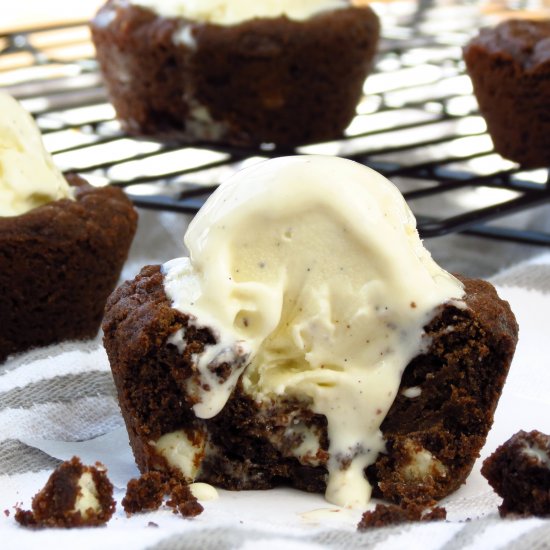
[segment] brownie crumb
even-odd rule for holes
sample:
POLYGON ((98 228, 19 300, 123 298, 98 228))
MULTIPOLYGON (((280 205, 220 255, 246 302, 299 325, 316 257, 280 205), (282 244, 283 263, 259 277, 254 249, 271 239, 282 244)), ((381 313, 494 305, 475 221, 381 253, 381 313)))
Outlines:
POLYGON ((10 515, 10 511, 7 509, 6 508, 3 512, 6 517, 9 517, 10 515))
POLYGON ((550 516, 550 436, 535 430, 530 432, 520 431, 515 434, 484 461, 481 472, 496 492, 504 499, 499 508, 499 512, 502 517, 512 514, 523 516, 536 516, 545 517, 550 516))
POLYGON ((148 521, 147 527, 156 528, 160 527, 159 526, 157 523, 150 521, 149 523, 148 521))
POLYGON ((192 493, 188 485, 181 483, 170 483, 170 498, 167 502, 167 506, 174 508, 174 513, 180 513, 185 518, 195 517, 203 512, 203 507, 192 493))
POLYGON ((127 514, 131 514, 146 511, 157 510, 162 504, 166 489, 166 482, 162 475, 158 472, 149 472, 142 474, 138 479, 132 479, 128 482, 126 494, 121 502, 124 509, 127 514))
POLYGON ((383 504, 377 504, 374 510, 365 512, 357 527, 358 531, 365 531, 369 529, 410 522, 446 520, 446 509, 442 507, 435 507, 431 509, 424 506, 413 503, 408 503, 400 505, 392 504, 387 505, 383 504))
POLYGON ((168 507, 173 508, 174 513, 179 513, 184 517, 194 517, 202 513, 203 508, 191 491, 188 485, 178 479, 170 478, 156 470, 142 474, 138 479, 133 479, 128 482, 126 495, 121 502, 127 514, 156 510, 163 504, 164 498, 168 497, 165 503, 168 507))
POLYGON ((16 511, 14 517, 17 522, 24 527, 37 527, 38 525, 36 520, 35 520, 33 512, 30 510, 23 510, 16 507, 16 511))
POLYGON ((64 462, 54 470, 43 489, 36 494, 32 501, 32 510, 23 510, 16 505, 15 520, 24 527, 62 527, 67 528, 85 526, 97 526, 105 524, 114 513, 116 504, 113 498, 113 486, 107 477, 106 470, 99 462, 94 466, 84 466, 78 457, 74 457, 70 460, 64 462))

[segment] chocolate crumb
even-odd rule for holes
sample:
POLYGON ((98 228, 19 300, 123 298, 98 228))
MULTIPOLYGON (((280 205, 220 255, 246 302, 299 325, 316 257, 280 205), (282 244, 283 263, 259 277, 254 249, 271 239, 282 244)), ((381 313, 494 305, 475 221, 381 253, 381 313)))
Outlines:
POLYGON ((37 527, 38 525, 33 513, 32 510, 24 510, 20 508, 16 507, 16 510, 14 518, 21 526, 26 527, 37 527))
POLYGON ((357 527, 358 531, 365 531, 372 528, 376 528, 410 522, 422 522, 442 520, 446 519, 446 509, 442 507, 429 508, 421 504, 420 505, 413 502, 408 502, 400 505, 392 504, 377 504, 374 510, 365 512, 357 527))
POLYGON ((194 517, 202 513, 203 507, 192 493, 188 485, 181 483, 170 482, 170 498, 166 504, 170 507, 174 508, 174 513, 180 513, 182 516, 187 518, 194 517))
POLYGON ((84 466, 78 457, 74 457, 70 460, 62 463, 52 473, 43 489, 35 495, 32 501, 32 510, 23 510, 16 504, 15 520, 24 527, 62 527, 67 528, 87 526, 98 526, 106 524, 114 513, 116 504, 112 497, 113 493, 113 486, 107 477, 105 468, 97 462, 95 466, 84 466), (78 498, 83 496, 81 484, 88 485, 88 480, 83 483, 84 476, 89 476, 89 482, 93 484, 95 495, 95 502, 83 513, 77 509, 78 498))
POLYGON ((122 500, 121 503, 126 513, 129 514, 146 511, 157 510, 162 504, 164 496, 166 492, 166 482, 162 475, 157 471, 143 473, 139 478, 132 479, 128 482, 126 494, 122 500))
POLYGON ((126 495, 121 502, 127 514, 156 510, 162 505, 165 497, 169 497, 164 504, 173 509, 175 514, 179 513, 184 517, 194 517, 202 513, 203 507, 192 493, 187 484, 177 479, 171 479, 157 471, 143 473, 138 479, 132 479, 128 482, 126 495))

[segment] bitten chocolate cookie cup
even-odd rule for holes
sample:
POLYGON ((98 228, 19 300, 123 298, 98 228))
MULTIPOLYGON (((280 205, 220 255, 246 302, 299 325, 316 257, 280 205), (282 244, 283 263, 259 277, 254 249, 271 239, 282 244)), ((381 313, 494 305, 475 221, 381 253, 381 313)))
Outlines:
MULTIPOLYGON (((237 385, 222 411, 211 419, 197 418, 193 411, 194 397, 187 392, 188 384, 197 374, 195 359, 206 347, 217 342, 209 327, 198 327, 190 316, 173 308, 164 290, 161 266, 146 266, 134 280, 125 283, 109 297, 104 324, 104 341, 136 462, 141 471, 164 471, 188 481, 195 479, 233 490, 264 489, 285 483, 313 493, 326 490, 328 450, 327 419, 309 410, 307 404, 294 396, 282 397, 275 402, 259 403, 247 394, 241 383, 237 385), (181 350, 171 339, 178 332, 185 335, 185 346, 181 350), (306 434, 315 435, 315 444, 303 449, 306 434)), ((491 285, 483 281, 462 278, 466 293, 464 303, 442 305, 425 329, 427 350, 412 360, 405 370, 397 396, 381 427, 387 449, 366 472, 377 496, 396 502, 429 504, 457 489, 466 479, 487 436, 516 345, 518 328, 508 303, 500 299, 491 285)), ((236 366, 225 362, 219 367, 222 375, 236 366)))
POLYGON ((0 218, 0 362, 13 353, 66 340, 93 337, 98 331, 103 314, 104 303, 117 282, 137 226, 137 214, 130 201, 120 189, 108 187, 94 188, 77 175, 68 175, 67 179, 75 190, 75 200, 64 199, 50 203, 18 216, 0 218))
POLYGON ((159 16, 148 9, 109 0, 91 22, 92 35, 109 97, 125 130, 129 133, 171 140, 216 142, 244 146, 257 146, 262 143, 274 143, 282 148, 338 138, 353 118, 361 94, 364 81, 371 68, 379 37, 379 19, 369 7, 352 7, 319 13, 304 21, 295 21, 285 17, 256 19, 227 26, 159 16))
POLYGON ((477 37, 473 38, 464 48, 464 57, 481 113, 485 120, 496 151, 504 157, 520 164, 525 168, 550 167, 550 66, 550 21, 508 20, 493 28, 482 29, 477 37))

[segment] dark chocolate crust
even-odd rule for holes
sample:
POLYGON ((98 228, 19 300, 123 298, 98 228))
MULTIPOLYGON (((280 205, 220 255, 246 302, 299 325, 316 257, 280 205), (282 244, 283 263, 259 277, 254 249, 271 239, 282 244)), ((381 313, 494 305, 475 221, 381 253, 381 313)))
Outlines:
POLYGON ((105 470, 101 465, 91 466, 84 466, 78 457, 74 457, 70 460, 62 463, 51 475, 43 489, 34 496, 32 503, 32 511, 16 510, 15 520, 25 527, 62 527, 67 528, 88 526, 98 526, 107 523, 114 513, 116 505, 113 496, 113 486, 109 480, 105 470), (80 492, 78 482, 83 473, 90 473, 96 489, 100 510, 96 511, 89 509, 86 518, 78 511, 74 511, 76 500, 80 492))
MULTIPOLYGON (((166 462, 149 443, 164 434, 183 428, 198 434, 208 434, 209 449, 203 460, 199 480, 230 489, 262 489, 285 483, 307 491, 324 492, 326 485, 327 436, 325 417, 307 411, 300 402, 285 401, 269 408, 256 404, 238 385, 223 410, 211 420, 196 419, 191 407, 193 403, 185 393, 185 381, 196 374, 191 356, 215 340, 208 329, 195 327, 186 315, 172 308, 163 288, 163 276, 159 266, 146 266, 135 279, 122 285, 109 297, 104 323, 104 343, 109 357, 121 407, 138 467, 142 470, 171 470, 166 462), (293 420, 299 420, 320 435, 320 448, 313 462, 304 464, 291 455, 291 448, 300 442, 285 439, 285 430, 293 420), (185 329, 187 346, 182 353, 166 339, 181 327, 185 329)), ((463 278, 466 290, 466 307, 449 304, 441 308, 426 328, 426 337, 430 344, 427 352, 413 360, 404 371, 400 390, 413 387, 421 391, 416 398, 407 397, 400 391, 382 426, 388 450, 366 471, 376 494, 397 502, 429 503, 448 495, 465 481, 486 438, 517 342, 517 324, 507 302, 499 299, 494 288, 487 282, 463 278), (435 460, 418 475, 413 465, 419 452, 432 455, 435 460)))
POLYGON ((178 513, 187 518, 194 517, 202 513, 203 508, 191 491, 188 485, 184 483, 179 479, 170 478, 166 473, 157 471, 144 472, 139 478, 129 480, 127 487, 127 491, 121 502, 126 513, 131 514, 159 509, 166 495, 170 498, 165 502, 168 507, 172 508, 174 513, 178 513))
POLYGON ((504 499, 499 508, 499 512, 502 517, 512 514, 523 516, 537 516, 546 517, 550 516, 550 436, 535 430, 530 432, 520 431, 515 434, 484 461, 481 472, 496 492, 504 499), (527 454, 526 451, 535 447, 539 451, 539 456, 527 454))
POLYGON ((92 187, 76 175, 68 175, 67 179, 75 189, 76 200, 65 199, 50 203, 15 217, 0 217, 0 355, 0 362, 12 353, 65 340, 93 337, 99 329, 106 299, 116 285, 136 229, 137 215, 130 201, 120 189, 108 187, 92 187))
POLYGON ((386 505, 378 503, 374 510, 365 512, 357 526, 358 531, 366 531, 370 529, 405 523, 414 522, 440 521, 446 519, 446 509, 441 507, 427 508, 420 504, 410 504, 407 506, 400 506, 393 504, 386 505))
POLYGON ((369 7, 353 7, 320 13, 303 22, 282 17, 271 19, 260 18, 229 26, 202 23, 158 16, 150 10, 109 0, 91 23, 92 36, 110 99, 125 130, 132 133, 186 141, 211 141, 254 147, 266 141, 283 147, 338 138, 354 116, 364 81, 371 68, 379 37, 379 20, 369 7), (184 29, 196 44, 174 43, 173 34, 184 29), (206 108, 214 124, 193 113, 197 107, 206 108))
POLYGON ((503 156, 529 168, 550 166, 550 129, 548 113, 550 109, 550 21, 508 20, 493 28, 482 29, 479 35, 470 41, 464 49, 464 58, 474 89, 481 113, 485 119, 496 150, 503 156))
POLYGON ((142 512, 156 510, 161 506, 165 495, 166 487, 166 483, 165 476, 157 471, 151 471, 143 474, 138 478, 133 478, 128 482, 126 493, 121 502, 125 512, 129 515, 142 512))
POLYGON ((172 509, 174 514, 180 514, 186 518, 192 518, 201 514, 204 510, 203 506, 198 501, 196 497, 192 494, 191 490, 187 484, 172 480, 168 484, 168 489, 170 497, 166 503, 172 509))

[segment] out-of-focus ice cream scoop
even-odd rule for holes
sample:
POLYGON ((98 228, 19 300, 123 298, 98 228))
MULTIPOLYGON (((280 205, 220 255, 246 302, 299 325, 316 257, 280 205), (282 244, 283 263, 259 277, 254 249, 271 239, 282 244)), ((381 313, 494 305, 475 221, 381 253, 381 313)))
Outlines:
POLYGON ((51 156, 44 147, 39 129, 31 115, 11 96, 5 92, 0 91, 0 217, 16 216, 49 202, 65 198, 73 198, 73 193, 64 176, 54 164, 51 156))
POLYGON ((352 161, 331 157, 296 156, 271 160, 246 169, 220 186, 193 220, 184 238, 191 257, 174 260, 163 265, 165 290, 174 307, 195 317, 197 325, 211 327, 218 341, 196 358, 201 383, 188 386, 188 391, 198 399, 193 412, 200 418, 211 418, 220 412, 240 378, 244 391, 259 403, 293 398, 327 419, 329 444, 327 500, 340 505, 363 506, 369 501, 371 488, 363 472, 385 448, 380 426, 395 397, 406 365, 423 350, 423 328, 441 304, 463 298, 463 285, 433 261, 419 238, 414 217, 397 188, 381 175, 352 161), (223 384, 216 380, 213 365, 233 359, 239 366, 223 384))

